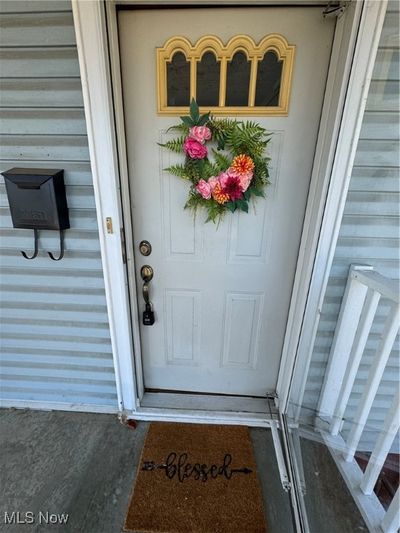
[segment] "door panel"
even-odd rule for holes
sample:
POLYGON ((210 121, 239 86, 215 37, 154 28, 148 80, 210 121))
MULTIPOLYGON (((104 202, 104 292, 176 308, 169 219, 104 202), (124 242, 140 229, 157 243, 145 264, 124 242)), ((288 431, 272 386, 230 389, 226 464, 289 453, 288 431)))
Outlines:
MULTIPOLYGON (((262 396, 275 389, 280 361, 309 185, 335 22, 323 19, 321 8, 245 8, 141 10, 121 11, 118 18, 120 39, 123 91, 137 272, 147 262, 155 271, 150 288, 156 319, 154 326, 141 328, 141 335, 145 384, 147 388, 262 396), (156 48, 162 46, 172 36, 183 35, 193 43, 206 34, 216 35, 225 43, 234 35, 247 34, 257 42, 270 33, 281 33, 296 49, 288 116, 252 117, 273 134, 269 147, 271 183, 265 199, 259 199, 249 213, 228 214, 218 227, 212 223, 204 224, 205 217, 199 212, 194 220, 191 214, 183 209, 188 193, 187 184, 162 170, 172 164, 182 162, 183 157, 161 149, 157 144, 174 136, 166 130, 180 118, 157 115, 156 48), (147 257, 140 256, 137 244, 143 239, 150 240, 153 253, 147 257)), ((138 275, 138 294, 141 295, 141 281, 138 275)))

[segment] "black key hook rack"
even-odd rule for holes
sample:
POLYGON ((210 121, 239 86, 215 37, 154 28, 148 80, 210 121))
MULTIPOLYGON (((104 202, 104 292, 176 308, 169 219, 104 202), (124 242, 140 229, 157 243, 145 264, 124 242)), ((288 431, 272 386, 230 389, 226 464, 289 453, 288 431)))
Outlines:
POLYGON ((58 230, 59 234, 60 250, 58 257, 54 256, 52 252, 47 252, 52 261, 60 261, 64 256, 64 230, 70 228, 67 201, 63 174, 64 170, 52 169, 14 168, 2 173, 5 179, 6 189, 14 228, 33 229, 34 233, 34 253, 30 256, 24 251, 20 251, 25 259, 31 260, 37 257, 39 244, 39 230, 58 230))

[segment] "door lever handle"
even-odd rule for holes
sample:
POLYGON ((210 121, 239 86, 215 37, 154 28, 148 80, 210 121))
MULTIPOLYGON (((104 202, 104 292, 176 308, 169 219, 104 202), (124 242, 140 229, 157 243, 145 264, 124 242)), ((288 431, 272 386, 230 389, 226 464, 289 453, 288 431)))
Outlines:
POLYGON ((149 283, 145 281, 143 284, 142 291, 143 298, 145 302, 146 305, 150 304, 149 295, 149 283))
POLYGON ((151 280, 152 280, 154 275, 154 271, 152 267, 149 265, 143 265, 140 272, 141 276, 141 277, 144 282, 142 290, 143 297, 146 305, 150 305, 149 294, 149 284, 151 280))

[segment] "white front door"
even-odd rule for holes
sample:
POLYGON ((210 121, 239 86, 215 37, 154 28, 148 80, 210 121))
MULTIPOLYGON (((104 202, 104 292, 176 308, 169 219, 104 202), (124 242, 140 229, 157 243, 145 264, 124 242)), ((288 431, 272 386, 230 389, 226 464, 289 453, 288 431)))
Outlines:
MULTIPOLYGON (((155 315, 154 326, 140 326, 145 388, 152 389, 259 396, 275 390, 280 362, 311 174, 334 30, 334 21, 323 19, 321 7, 221 8, 121 10, 118 15, 124 107, 133 220, 139 309, 143 310, 141 267, 147 263, 154 268, 154 277, 150 284, 150 295, 155 315), (271 183, 265 199, 260 198, 249 212, 229 214, 218 227, 206 221, 200 212, 194 221, 190 212, 183 210, 188 191, 187 184, 162 170, 181 158, 160 148, 157 144, 172 137, 167 128, 179 122, 179 117, 157 114, 157 80, 156 49, 173 36, 183 36, 193 44, 205 35, 215 35, 225 44, 236 35, 248 35, 258 44, 267 34, 281 34, 296 50, 290 93, 290 105, 286 116, 251 116, 273 134, 269 147, 271 183), (143 240, 151 242, 152 252, 148 257, 141 255, 138 244, 143 240)), ((241 81, 236 75, 236 82, 239 93, 241 81)), ((171 88, 179 92, 179 85, 171 88)))

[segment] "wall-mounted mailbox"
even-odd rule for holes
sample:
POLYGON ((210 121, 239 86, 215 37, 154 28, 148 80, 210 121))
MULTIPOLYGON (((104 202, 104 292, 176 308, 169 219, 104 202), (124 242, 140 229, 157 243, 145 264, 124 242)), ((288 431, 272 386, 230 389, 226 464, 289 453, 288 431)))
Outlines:
POLYGON ((63 175, 63 170, 41 169, 14 168, 2 173, 5 178, 7 192, 14 228, 39 229, 47 229, 62 230, 70 227, 63 175))
POLYGON ((51 230, 58 230, 60 234, 60 256, 56 259, 49 251, 49 255, 54 261, 62 258, 64 253, 63 238, 63 230, 68 229, 70 226, 63 174, 64 170, 21 168, 14 168, 2 173, 5 178, 6 189, 12 218, 13 226, 17 228, 33 229, 35 238, 35 251, 33 257, 28 257, 25 252, 21 252, 25 258, 32 259, 38 255, 38 230, 42 229, 51 230))

